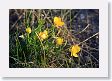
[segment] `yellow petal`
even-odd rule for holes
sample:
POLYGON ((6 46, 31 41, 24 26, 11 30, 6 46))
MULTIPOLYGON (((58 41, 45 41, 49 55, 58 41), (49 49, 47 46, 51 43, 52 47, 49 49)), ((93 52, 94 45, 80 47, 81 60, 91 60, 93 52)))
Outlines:
POLYGON ((81 49, 78 45, 74 45, 72 46, 70 52, 71 50, 71 56, 78 57, 78 54, 76 53, 80 52, 80 48, 81 49))
POLYGON ((75 52, 73 55, 74 57, 78 57, 78 56, 75 52))
POLYGON ((81 49, 78 45, 75 45, 75 47, 78 53, 81 49))
POLYGON ((64 24, 64 21, 63 23, 60 17, 54 17, 54 23, 57 28, 59 28, 59 25, 61 28, 64 24))
POLYGON ((45 29, 44 32, 40 32, 39 35, 39 37, 42 41, 48 37, 48 33, 45 29))
POLYGON ((47 36, 48 35, 48 31, 44 30, 44 32, 47 36))
POLYGON ((31 32, 31 28, 29 26, 27 29, 26 27, 26 32, 30 34, 31 32))
POLYGON ((63 26, 64 24, 64 22, 61 22, 60 25, 63 26))
POLYGON ((59 37, 57 37, 56 42, 56 44, 61 45, 62 45, 63 42, 63 38, 59 37))
POLYGON ((54 17, 54 23, 57 24, 59 22, 61 22, 61 18, 57 17, 54 17))

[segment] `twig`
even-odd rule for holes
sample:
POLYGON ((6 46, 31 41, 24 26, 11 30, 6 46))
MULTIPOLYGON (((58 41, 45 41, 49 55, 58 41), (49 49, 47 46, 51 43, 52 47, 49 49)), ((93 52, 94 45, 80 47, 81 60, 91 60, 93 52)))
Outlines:
POLYGON ((78 16, 81 11, 81 10, 69 21, 67 22, 69 23, 75 18, 78 16))
POLYGON ((79 34, 85 31, 90 25, 89 23, 84 29, 76 34, 75 35, 79 34))
POLYGON ((9 58, 11 58, 15 60, 17 62, 19 62, 19 60, 13 57, 9 56, 9 58))
POLYGON ((68 10, 62 17, 62 21, 69 12, 70 14, 70 10, 68 10))
POLYGON ((46 13, 43 9, 44 16, 45 14, 44 20, 48 17, 49 11, 46 13))
POLYGON ((92 57, 98 62, 99 62, 92 54, 87 51, 83 49, 81 49, 90 55, 92 57))
POLYGON ((11 26, 10 30, 13 28, 22 17, 24 13, 23 14, 19 16, 18 20, 16 20, 14 24, 11 26))
POLYGON ((80 41, 79 46, 80 44, 85 42, 97 35, 99 34, 99 32, 95 34, 81 42, 80 41))

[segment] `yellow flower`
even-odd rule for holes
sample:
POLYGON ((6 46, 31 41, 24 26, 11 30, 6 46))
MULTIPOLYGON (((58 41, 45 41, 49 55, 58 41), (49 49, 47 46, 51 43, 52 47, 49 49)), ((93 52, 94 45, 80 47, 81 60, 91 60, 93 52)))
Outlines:
POLYGON ((29 26, 27 29, 26 27, 26 32, 30 34, 31 32, 31 28, 29 26))
POLYGON ((56 40, 56 44, 58 45, 62 45, 63 43, 63 38, 59 37, 57 37, 56 40))
POLYGON ((48 31, 44 30, 44 31, 39 33, 39 37, 41 41, 42 41, 48 37, 48 31))
POLYGON ((64 24, 64 23, 61 19, 60 17, 54 17, 54 25, 58 28, 63 26, 64 24))
POLYGON ((78 54, 76 53, 80 52, 81 48, 77 45, 74 45, 72 46, 70 52, 71 50, 71 56, 78 57, 78 54))

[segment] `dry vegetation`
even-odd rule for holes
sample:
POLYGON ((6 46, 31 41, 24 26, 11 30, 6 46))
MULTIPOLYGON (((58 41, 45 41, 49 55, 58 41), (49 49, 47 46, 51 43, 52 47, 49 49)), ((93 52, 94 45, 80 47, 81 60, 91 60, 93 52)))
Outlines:
POLYGON ((9 67, 12 68, 98 68, 99 66, 99 10, 95 9, 63 9, 42 9, 44 10, 34 9, 29 10, 21 9, 10 9, 9 12, 9 51, 9 67), (78 57, 71 56, 71 52, 70 49, 72 45, 77 45, 80 47, 80 51, 77 53, 78 57), (53 21, 54 17, 60 17, 64 23, 63 27, 58 28, 55 26, 53 21), (48 31, 48 37, 44 40, 41 41, 38 36, 39 34, 37 33, 42 32, 45 30, 48 31), (56 42, 56 37, 60 37, 64 39, 62 45, 57 45, 56 42), (26 30, 29 26, 31 29, 31 33, 27 34, 26 30), (20 36, 22 35, 23 37, 20 36))

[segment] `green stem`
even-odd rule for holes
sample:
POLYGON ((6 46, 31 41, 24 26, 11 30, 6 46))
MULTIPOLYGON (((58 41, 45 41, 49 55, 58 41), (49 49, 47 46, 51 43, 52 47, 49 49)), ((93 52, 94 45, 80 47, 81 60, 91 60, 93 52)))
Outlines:
POLYGON ((38 37, 42 47, 44 55, 44 62, 45 66, 44 67, 46 66, 46 57, 45 53, 44 46, 41 39, 40 38, 37 33, 36 34, 38 37))

